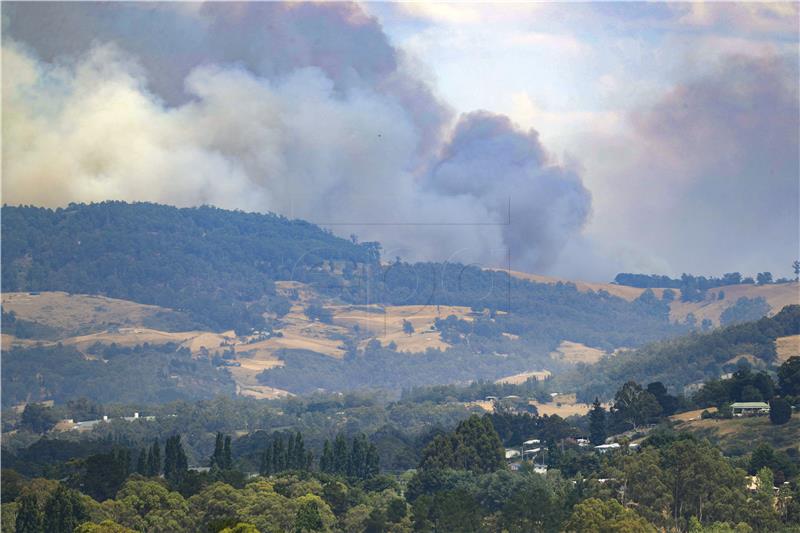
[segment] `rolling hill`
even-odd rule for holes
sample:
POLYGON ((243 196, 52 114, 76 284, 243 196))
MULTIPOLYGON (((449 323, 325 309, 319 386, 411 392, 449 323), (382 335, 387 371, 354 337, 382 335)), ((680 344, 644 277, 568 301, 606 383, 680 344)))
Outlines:
MULTIPOLYGON (((103 346, 114 346, 114 357, 133 358, 129 350, 143 346, 171 346, 168 359, 179 352, 219 370, 220 379, 233 381, 237 394, 268 398, 288 392, 376 387, 393 389, 428 384, 533 375, 549 371, 558 378, 574 367, 595 363, 602 372, 620 351, 686 334, 692 327, 675 320, 692 311, 698 318, 718 316, 738 297, 763 297, 773 307, 796 300, 797 284, 724 287, 726 298, 691 303, 663 301, 663 290, 564 280, 517 272, 507 272, 443 263, 381 263, 379 244, 342 239, 313 225, 280 217, 207 208, 184 209, 145 203, 108 202, 53 210, 30 207, 3 207, 3 350, 20 356, 39 346, 96 362, 108 362, 103 346)), ((777 357, 788 357, 797 344, 789 332, 778 342, 777 357)))

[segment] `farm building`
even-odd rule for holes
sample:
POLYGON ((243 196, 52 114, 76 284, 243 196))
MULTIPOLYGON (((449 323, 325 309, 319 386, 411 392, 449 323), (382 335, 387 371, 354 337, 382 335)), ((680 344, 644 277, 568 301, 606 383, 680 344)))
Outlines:
POLYGON ((749 416, 768 415, 770 411, 769 403, 761 402, 736 402, 731 405, 733 415, 738 417, 745 416, 749 416))

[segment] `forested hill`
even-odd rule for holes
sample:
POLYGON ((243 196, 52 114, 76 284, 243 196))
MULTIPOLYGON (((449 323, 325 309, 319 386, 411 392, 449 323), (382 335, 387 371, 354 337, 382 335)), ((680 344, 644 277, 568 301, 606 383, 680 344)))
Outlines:
POLYGON ((607 398, 624 383, 631 380, 643 383, 659 381, 677 392, 681 392, 685 386, 717 378, 726 373, 735 371, 744 359, 750 365, 762 368, 772 367, 776 362, 776 339, 800 334, 800 305, 788 305, 773 317, 766 317, 759 320, 735 325, 705 333, 693 333, 687 336, 653 343, 636 350, 621 352, 618 356, 607 357, 591 367, 579 364, 570 374, 560 378, 561 384, 569 390, 579 387, 579 398, 589 402, 596 396, 607 398))
POLYGON ((95 204, 73 204, 63 209, 4 206, 2 212, 3 292, 60 290, 72 293, 95 294, 165 307, 185 313, 199 328, 245 332, 265 326, 263 312, 272 311, 279 317, 289 311, 290 301, 275 291, 274 280, 302 281, 315 290, 323 303, 339 301, 352 304, 419 305, 447 304, 467 306, 479 311, 504 312, 492 335, 505 331, 555 347, 563 339, 573 340, 605 349, 630 346, 683 333, 688 328, 670 323, 668 303, 647 291, 633 302, 602 292, 582 292, 571 283, 545 284, 511 278, 507 273, 448 263, 380 264, 380 244, 339 238, 312 224, 271 214, 253 214, 207 207, 179 208, 149 203, 106 202, 95 204))
POLYGON ((241 328, 260 325, 263 310, 286 311, 289 305, 274 293, 273 279, 296 279, 327 261, 373 262, 378 260, 376 243, 357 244, 337 237, 312 224, 271 214, 258 214, 223 210, 211 207, 179 208, 149 203, 104 202, 95 204, 73 204, 63 209, 3 206, 2 211, 2 292, 59 290, 76 293, 99 294, 186 311, 198 324, 216 329, 241 328))

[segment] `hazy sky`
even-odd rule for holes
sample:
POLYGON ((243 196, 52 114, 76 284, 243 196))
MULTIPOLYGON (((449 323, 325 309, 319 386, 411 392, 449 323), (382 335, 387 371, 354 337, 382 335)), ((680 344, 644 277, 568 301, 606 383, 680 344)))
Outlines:
POLYGON ((497 4, 389 3, 311 5, 307 4, 3 3, 3 202, 54 206, 113 198, 277 212, 329 225, 336 233, 383 241, 387 256, 502 265, 510 255, 513 268, 570 277, 607 280, 620 271, 713 274, 770 270, 778 277, 791 275, 790 263, 800 255, 800 177, 798 87, 798 4, 534 3, 497 4))

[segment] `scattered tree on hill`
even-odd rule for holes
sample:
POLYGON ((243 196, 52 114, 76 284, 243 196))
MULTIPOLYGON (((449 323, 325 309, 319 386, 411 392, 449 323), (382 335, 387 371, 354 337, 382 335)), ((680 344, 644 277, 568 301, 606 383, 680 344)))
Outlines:
POLYGON ((628 381, 617 391, 611 411, 611 418, 615 428, 619 430, 630 429, 636 429, 642 425, 656 420, 662 411, 661 407, 653 394, 645 390, 637 383, 633 381, 628 381))
POLYGON ((795 275, 795 279, 796 281, 800 280, 800 260, 795 260, 792 265, 793 271, 795 275))
POLYGON ((777 372, 781 394, 785 396, 800 396, 800 356, 792 356, 781 365, 777 372))
POLYGON ((333 323, 333 315, 330 310, 317 303, 312 303, 305 308, 305 315, 312 321, 317 321, 328 324, 333 323))
POLYGON ((678 397, 668 394, 666 387, 660 382, 648 383, 646 390, 654 396, 658 402, 661 408, 663 416, 670 416, 675 413, 679 405, 678 397))
POLYGON ((774 398, 769 402, 770 408, 769 418, 772 424, 777 425, 785 424, 790 421, 792 412, 791 406, 784 398, 774 398))
POLYGON ((403 332, 408 335, 409 335, 413 334, 415 330, 413 324, 409 321, 405 319, 404 318, 402 324, 403 332))
MULTIPOLYGON (((56 417, 53 413, 53 409, 42 404, 34 403, 29 403, 24 408, 20 422, 20 428, 28 430, 37 433, 45 433, 53 427, 56 421, 56 417)), ((6 353, 4 351, 3 355, 5 364, 6 353)))
POLYGON ((720 314, 720 323, 724 326, 750 321, 756 320, 768 314, 771 308, 764 297, 759 297, 753 298, 739 297, 733 306, 727 308, 720 314))
POLYGON ((773 283, 773 277, 771 272, 762 272, 757 274, 756 279, 758 285, 762 285, 769 284, 773 283))

